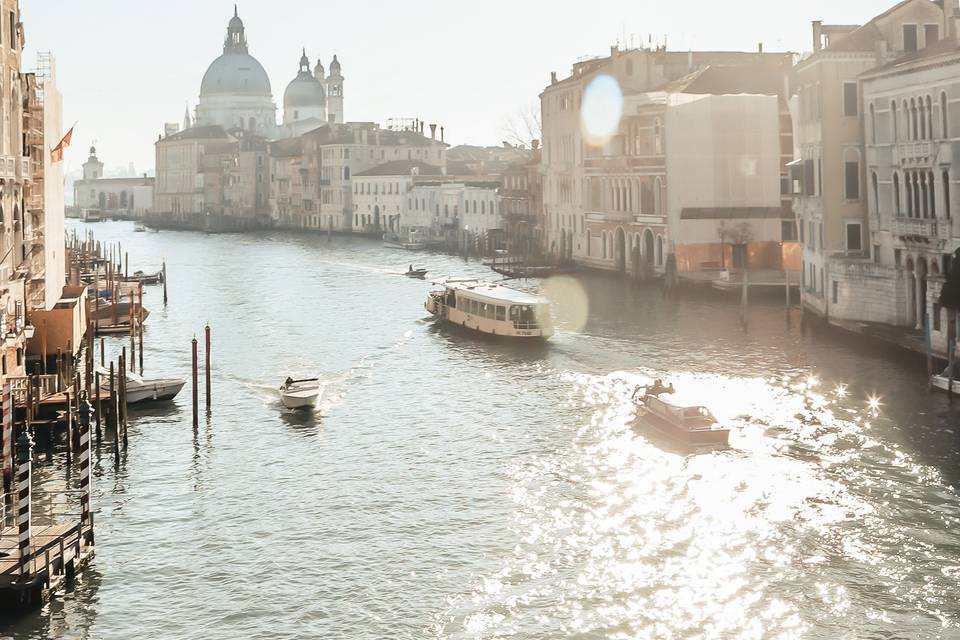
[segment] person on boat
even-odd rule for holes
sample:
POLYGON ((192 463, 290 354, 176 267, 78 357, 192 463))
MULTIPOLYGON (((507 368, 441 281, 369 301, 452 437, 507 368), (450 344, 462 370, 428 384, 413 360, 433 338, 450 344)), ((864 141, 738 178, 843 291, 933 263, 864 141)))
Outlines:
POLYGON ((292 385, 294 381, 293 381, 292 377, 288 377, 285 382, 283 386, 288 387, 292 385))
POLYGON ((414 270, 412 264, 410 264, 408 268, 408 273, 413 273, 414 270))

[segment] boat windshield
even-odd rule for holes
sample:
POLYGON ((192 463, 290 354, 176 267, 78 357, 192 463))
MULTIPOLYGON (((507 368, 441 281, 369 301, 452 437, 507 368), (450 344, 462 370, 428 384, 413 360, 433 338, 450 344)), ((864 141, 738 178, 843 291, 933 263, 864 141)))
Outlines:
POLYGON ((700 406, 696 407, 687 407, 683 409, 683 418, 688 424, 699 425, 709 425, 715 423, 716 420, 712 414, 707 408, 700 406))
POLYGON ((532 330, 537 329, 541 326, 538 322, 538 308, 545 305, 514 305, 510 307, 510 320, 516 329, 521 330, 532 330))

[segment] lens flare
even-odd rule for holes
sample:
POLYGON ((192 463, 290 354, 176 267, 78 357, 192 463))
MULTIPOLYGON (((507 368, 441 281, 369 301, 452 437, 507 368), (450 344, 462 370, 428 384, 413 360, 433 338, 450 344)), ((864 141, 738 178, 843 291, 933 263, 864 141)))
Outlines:
POLYGON ((623 95, 618 81, 610 75, 600 75, 591 81, 584 92, 581 113, 581 131, 588 144, 595 146, 603 146, 617 132, 623 112, 623 95))
POLYGON ((587 294, 581 284, 574 278, 567 276, 559 276, 548 279, 544 285, 543 290, 544 295, 550 300, 558 326, 576 332, 580 331, 586 326, 589 306, 587 294))
POLYGON ((835 391, 835 395, 840 398, 844 398, 848 395, 847 384, 838 384, 835 391))
POLYGON ((881 397, 874 395, 868 396, 867 403, 869 408, 874 414, 878 413, 881 406, 882 406, 881 397))

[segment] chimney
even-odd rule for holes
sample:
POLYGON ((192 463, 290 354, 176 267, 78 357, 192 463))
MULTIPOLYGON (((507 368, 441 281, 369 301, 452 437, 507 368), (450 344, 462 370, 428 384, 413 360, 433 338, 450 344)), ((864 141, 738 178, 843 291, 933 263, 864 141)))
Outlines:
POLYGON ((758 44, 758 53, 762 54, 763 52, 763 44, 764 43, 760 42, 758 44))
POLYGON ((551 79, 551 85, 557 84, 558 80, 557 79, 557 72, 553 71, 552 71, 550 75, 551 79))
POLYGON ((540 145, 540 141, 538 139, 534 139, 531 143, 531 146, 534 151, 538 150, 540 145))
POLYGON ((618 52, 618 45, 615 44, 610 46, 610 55, 611 59, 615 58, 618 52))
POLYGON ((430 124, 431 138, 432 140, 436 140, 436 136, 437 124, 430 124))
POLYGON ((812 22, 813 30, 813 49, 814 53, 820 51, 822 47, 822 21, 818 20, 812 22))
POLYGON ((423 121, 419 121, 419 132, 422 136, 424 132, 424 123, 423 121))
POLYGON ((445 127, 441 126, 440 128, 440 132, 441 136, 440 139, 441 143, 445 143, 445 127))

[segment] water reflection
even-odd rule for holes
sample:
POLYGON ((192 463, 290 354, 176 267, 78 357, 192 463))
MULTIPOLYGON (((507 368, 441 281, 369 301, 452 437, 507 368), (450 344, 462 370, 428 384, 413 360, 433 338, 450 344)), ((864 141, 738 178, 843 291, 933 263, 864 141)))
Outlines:
MULTIPOLYGON (((425 284, 394 275, 412 258, 364 240, 286 234, 133 234, 128 224, 98 225, 100 239, 121 239, 139 266, 170 265, 170 306, 152 309, 146 356, 147 371, 189 376, 189 340, 208 319, 214 331, 214 409, 194 431, 188 396, 132 420, 130 450, 115 470, 108 433, 95 456, 94 506, 98 509, 98 591, 73 593, 57 605, 87 637, 239 637, 462 638, 935 637, 959 620, 955 584, 960 575, 957 410, 925 389, 922 363, 850 342, 785 313, 776 301, 755 301, 745 332, 736 305, 718 296, 690 299, 583 274, 573 279, 586 297, 586 323, 561 321, 554 340, 528 348, 453 334, 424 321, 425 284), (663 377, 732 427, 730 451, 691 456, 670 451, 633 428, 633 387, 663 377), (312 417, 283 414, 274 387, 296 371, 319 374, 325 383, 323 400, 312 417)), ((487 268, 440 254, 419 259, 432 273, 486 277, 487 268)), ((41 612, 12 631, 17 638, 46 637, 52 626, 41 612)), ((67 482, 59 451, 44 472, 49 482, 67 482)))

